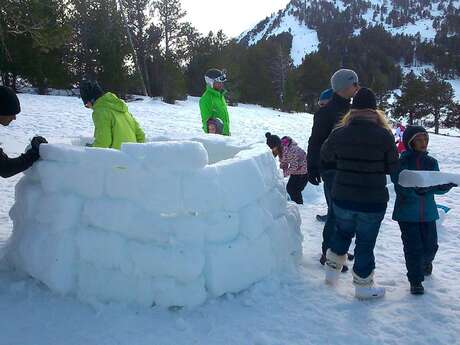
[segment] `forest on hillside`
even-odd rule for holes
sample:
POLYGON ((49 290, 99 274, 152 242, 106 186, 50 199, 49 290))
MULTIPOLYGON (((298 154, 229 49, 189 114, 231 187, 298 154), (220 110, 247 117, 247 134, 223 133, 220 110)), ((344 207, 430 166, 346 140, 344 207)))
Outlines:
MULTIPOLYGON (((417 36, 395 35, 388 32, 383 25, 362 27, 359 35, 353 35, 353 28, 359 24, 358 16, 352 16, 353 11, 361 13, 358 6, 367 6, 365 1, 355 2, 348 12, 337 13, 322 1, 311 1, 319 5, 303 16, 298 12, 298 17, 317 29, 320 40, 319 51, 306 55, 301 66, 294 66, 291 57, 292 35, 288 32, 266 38, 254 45, 226 37, 222 31, 202 34, 189 22, 179 0, 64 0, 4 0, 0 12, 0 79, 2 84, 17 89, 25 85, 35 87, 42 94, 46 94, 49 88, 68 89, 75 87, 83 77, 98 79, 103 87, 124 97, 128 94, 145 94, 172 103, 189 95, 200 96, 205 88, 203 76, 206 70, 213 67, 227 70, 229 78, 227 98, 232 105, 241 102, 258 104, 287 111, 315 111, 319 92, 328 87, 331 74, 341 67, 354 69, 359 74, 363 85, 373 88, 384 107, 393 90, 402 88, 403 93, 394 106, 393 116, 401 118, 413 113, 409 118, 438 118, 450 126, 460 126, 458 104, 453 101, 453 89, 443 80, 457 78, 460 74, 460 10, 453 7, 445 7, 448 14, 441 22, 435 23, 437 35, 434 41, 423 41, 417 36), (422 76, 404 75, 402 67, 415 64, 433 65, 432 73, 422 76), (435 81, 439 93, 445 96, 434 114, 426 99, 440 99, 437 95, 428 95, 435 81), (414 110, 413 104, 423 104, 414 110)), ((405 22, 425 14, 401 0, 401 10, 397 14, 385 13, 393 22, 405 22)), ((377 13, 384 14, 385 8, 379 8, 377 13)))

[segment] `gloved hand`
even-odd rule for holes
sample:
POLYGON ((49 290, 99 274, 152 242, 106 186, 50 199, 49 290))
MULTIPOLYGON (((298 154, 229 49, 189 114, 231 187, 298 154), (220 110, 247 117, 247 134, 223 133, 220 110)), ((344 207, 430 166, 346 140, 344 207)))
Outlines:
POLYGON ((31 149, 37 154, 39 154, 39 148, 41 144, 48 143, 46 139, 40 136, 35 136, 31 141, 31 149))
POLYGON ((317 186, 322 182, 321 179, 320 173, 318 169, 310 169, 308 172, 308 181, 313 185, 317 186))
POLYGON ((38 150, 40 145, 44 143, 48 143, 48 141, 43 137, 39 136, 35 136, 31 141, 31 145, 34 149, 38 150))
POLYGON ((437 189, 441 191, 448 191, 455 187, 457 187, 459 186, 453 183, 448 183, 450 184, 445 184, 437 186, 437 189))

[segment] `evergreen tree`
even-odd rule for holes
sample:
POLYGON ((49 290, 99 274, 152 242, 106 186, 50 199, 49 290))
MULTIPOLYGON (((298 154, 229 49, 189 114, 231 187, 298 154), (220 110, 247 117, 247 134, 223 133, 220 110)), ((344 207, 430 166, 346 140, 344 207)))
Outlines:
POLYGON ((424 110, 423 115, 427 116, 431 115, 434 119, 435 133, 439 135, 439 131, 442 117, 447 117, 449 108, 452 106, 454 93, 451 84, 442 79, 439 75, 432 71, 427 70, 422 76, 425 80, 424 110))
POLYGON ((395 104, 393 106, 393 116, 397 119, 401 119, 407 117, 410 125, 414 125, 414 120, 423 117, 425 89, 425 85, 422 79, 418 77, 411 71, 404 79, 401 89, 401 96, 397 96, 395 104))
POLYGON ((2 44, 0 48, 0 70, 3 84, 16 88, 16 80, 18 75, 38 88, 41 93, 46 93, 47 86, 62 87, 67 86, 69 81, 68 74, 63 63, 64 49, 65 43, 69 36, 70 30, 66 22, 65 8, 61 1, 54 0, 4 0, 0 9, 0 40, 2 44))

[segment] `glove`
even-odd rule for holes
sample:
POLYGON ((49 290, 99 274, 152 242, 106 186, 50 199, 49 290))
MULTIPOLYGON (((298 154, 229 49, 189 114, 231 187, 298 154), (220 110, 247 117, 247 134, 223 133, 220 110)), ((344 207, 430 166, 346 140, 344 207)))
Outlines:
POLYGON ((35 136, 31 141, 30 147, 31 145, 31 147, 29 151, 33 152, 38 158, 39 156, 39 148, 41 144, 48 143, 46 139, 40 136, 35 136))
POLYGON ((448 191, 455 187, 457 187, 459 186, 453 183, 448 183, 450 184, 445 184, 437 186, 437 189, 441 191, 448 191))
POLYGON ((31 144, 32 149, 36 150, 38 152, 41 144, 48 143, 46 139, 40 136, 37 136, 32 139, 31 144))
POLYGON ((315 169, 311 169, 313 170, 309 170, 308 175, 308 181, 313 185, 318 186, 321 182, 321 178, 319 170, 315 169))

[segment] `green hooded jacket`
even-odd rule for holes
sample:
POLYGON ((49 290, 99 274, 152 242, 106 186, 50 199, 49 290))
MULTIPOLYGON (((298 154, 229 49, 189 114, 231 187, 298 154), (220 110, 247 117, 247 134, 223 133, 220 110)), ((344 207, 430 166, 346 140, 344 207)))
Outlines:
POLYGON ((108 92, 98 99, 93 106, 93 112, 92 116, 95 128, 94 136, 95 140, 92 147, 120 149, 122 143, 145 143, 145 135, 139 124, 129 111, 125 102, 112 93, 108 92))
POLYGON ((207 85, 207 88, 200 100, 200 108, 203 126, 203 130, 208 134, 207 121, 211 118, 217 118, 221 119, 224 125, 223 130, 223 135, 230 136, 230 129, 229 116, 228 112, 227 105, 223 92, 218 91, 207 85))

